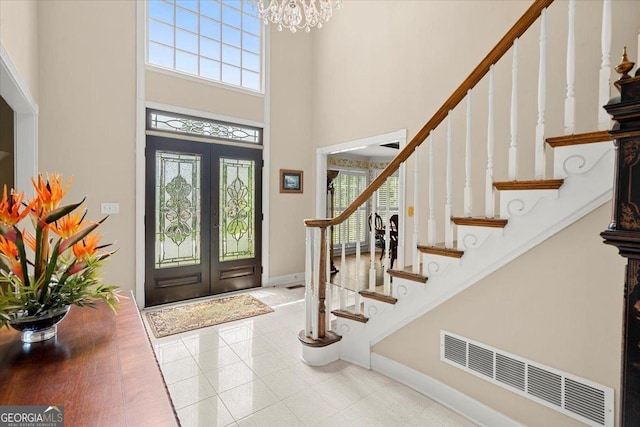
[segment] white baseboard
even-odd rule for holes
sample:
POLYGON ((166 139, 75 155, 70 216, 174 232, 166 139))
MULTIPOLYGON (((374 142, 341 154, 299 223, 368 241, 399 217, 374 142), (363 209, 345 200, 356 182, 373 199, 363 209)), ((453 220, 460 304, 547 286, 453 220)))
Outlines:
POLYGON ((417 391, 475 423, 481 426, 502 427, 523 427, 525 426, 449 386, 435 379, 392 360, 371 352, 371 369, 387 376, 417 391))
POLYGON ((297 283, 304 283, 305 276, 303 271, 298 273, 295 273, 287 275, 272 277, 267 280, 262 286, 276 286, 297 283))

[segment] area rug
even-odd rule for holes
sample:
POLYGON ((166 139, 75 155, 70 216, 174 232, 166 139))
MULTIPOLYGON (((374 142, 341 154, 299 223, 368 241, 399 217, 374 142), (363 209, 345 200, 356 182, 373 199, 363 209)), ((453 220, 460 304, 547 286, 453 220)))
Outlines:
POLYGON ((156 338, 160 338, 179 333, 269 313, 275 310, 250 295, 240 295, 224 298, 198 302, 146 312, 149 324, 156 338))

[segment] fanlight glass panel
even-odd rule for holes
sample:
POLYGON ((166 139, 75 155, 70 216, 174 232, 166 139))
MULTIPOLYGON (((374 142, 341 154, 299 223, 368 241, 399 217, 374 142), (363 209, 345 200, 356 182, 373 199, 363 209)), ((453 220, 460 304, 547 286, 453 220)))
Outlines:
POLYGON ((253 258, 255 254, 255 190, 254 186, 255 160, 245 160, 220 158, 220 191, 219 204, 220 218, 219 231, 220 253, 219 257, 220 261, 226 261, 253 258))
POLYGON ((156 207, 155 244, 156 248, 155 263, 155 269, 200 264, 200 255, 201 231, 200 226, 201 198, 201 156, 196 154, 181 154, 163 151, 156 151, 156 207))
POLYGON ((179 115, 171 113, 149 111, 147 129, 154 130, 167 131, 185 134, 189 134, 206 137, 258 144, 261 144, 261 133, 260 129, 221 122, 217 121, 179 115))

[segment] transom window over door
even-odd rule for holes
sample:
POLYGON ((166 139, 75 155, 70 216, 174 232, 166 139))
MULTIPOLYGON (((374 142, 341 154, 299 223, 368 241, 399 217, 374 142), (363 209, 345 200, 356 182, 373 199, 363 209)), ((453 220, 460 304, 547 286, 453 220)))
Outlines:
POLYGON ((238 0, 147 0, 147 62, 152 65, 255 91, 262 91, 262 69, 263 65, 262 42, 263 27, 257 15, 257 10, 251 2, 238 0))

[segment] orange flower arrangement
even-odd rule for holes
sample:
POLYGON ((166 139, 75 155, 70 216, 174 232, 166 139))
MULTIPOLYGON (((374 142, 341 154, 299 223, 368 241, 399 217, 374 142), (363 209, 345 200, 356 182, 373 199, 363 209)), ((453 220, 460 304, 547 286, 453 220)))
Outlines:
POLYGON ((0 327, 10 323, 17 314, 36 316, 68 305, 95 306, 96 300, 103 300, 114 310, 119 297, 117 287, 101 284, 98 272, 104 261, 115 252, 104 250, 111 245, 100 245, 101 236, 96 230, 107 217, 97 222, 85 221, 86 211, 81 210, 84 199, 78 203, 61 206, 62 201, 72 181, 68 180, 65 186, 61 175, 53 173, 47 176, 40 175, 32 180, 36 196, 29 202, 24 202, 24 193, 8 192, 5 185, 0 202, 0 327), (31 219, 35 235, 18 226, 28 215, 31 219))

